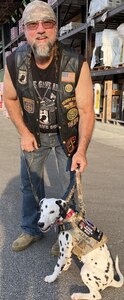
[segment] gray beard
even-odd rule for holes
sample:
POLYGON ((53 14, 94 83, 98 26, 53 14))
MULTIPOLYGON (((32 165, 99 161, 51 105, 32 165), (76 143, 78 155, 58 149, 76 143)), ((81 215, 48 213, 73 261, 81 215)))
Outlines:
POLYGON ((53 46, 50 42, 46 45, 41 46, 43 47, 39 46, 36 46, 36 44, 31 45, 33 53, 34 53, 34 56, 40 59, 41 58, 45 58, 50 57, 51 52, 53 47, 53 46))

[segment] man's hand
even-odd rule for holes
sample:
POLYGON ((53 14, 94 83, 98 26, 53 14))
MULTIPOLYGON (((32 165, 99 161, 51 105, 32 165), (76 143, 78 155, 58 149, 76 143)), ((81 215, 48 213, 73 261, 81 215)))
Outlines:
POLYGON ((35 138, 33 134, 29 132, 27 132, 21 135, 21 149, 27 151, 27 152, 31 152, 39 148, 38 147, 38 146, 35 138))
POLYGON ((77 151, 73 156, 72 160, 71 171, 76 171, 77 167, 79 171, 79 172, 83 172, 87 166, 87 161, 86 156, 81 153, 77 151))

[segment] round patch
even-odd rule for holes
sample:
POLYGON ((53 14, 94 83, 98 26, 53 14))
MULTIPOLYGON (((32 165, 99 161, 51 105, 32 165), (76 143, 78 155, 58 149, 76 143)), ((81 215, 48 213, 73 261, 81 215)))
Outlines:
POLYGON ((67 114, 67 118, 68 120, 72 120, 75 119, 78 114, 78 112, 77 108, 73 108, 69 110, 67 114))
POLYGON ((73 85, 71 84, 66 84, 65 89, 66 92, 68 93, 72 92, 73 88, 73 85))

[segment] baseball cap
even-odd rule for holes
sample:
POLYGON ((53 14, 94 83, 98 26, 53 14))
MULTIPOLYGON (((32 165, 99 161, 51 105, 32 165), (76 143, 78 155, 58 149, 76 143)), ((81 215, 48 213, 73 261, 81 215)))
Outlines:
POLYGON ((31 2, 30 2, 25 8, 23 12, 22 19, 24 26, 27 23, 32 22, 46 20, 52 20, 56 22, 56 16, 52 7, 47 3, 39 0, 35 0, 31 2))

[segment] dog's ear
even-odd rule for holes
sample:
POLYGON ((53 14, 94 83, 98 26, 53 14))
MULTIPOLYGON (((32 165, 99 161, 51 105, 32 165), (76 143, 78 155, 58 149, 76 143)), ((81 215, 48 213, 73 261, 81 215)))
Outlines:
POLYGON ((60 207, 61 204, 62 207, 66 207, 66 203, 65 200, 59 199, 56 200, 56 205, 57 203, 60 207))
POLYGON ((61 199, 57 199, 59 200, 56 200, 56 204, 60 207, 60 216, 64 219, 66 216, 66 212, 67 214, 66 210, 66 206, 65 201, 64 203, 61 199))
POLYGON ((40 208, 45 198, 42 198, 39 203, 40 208))

